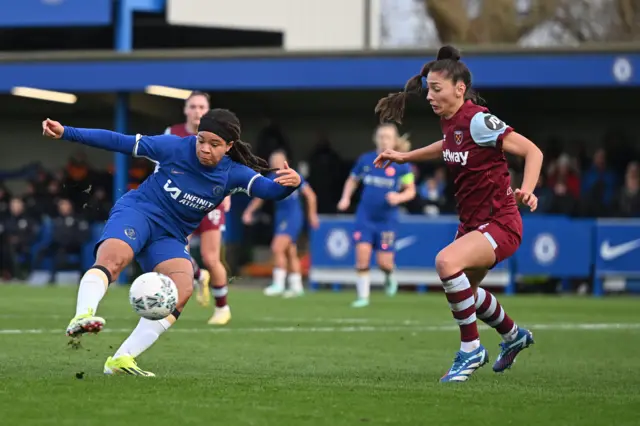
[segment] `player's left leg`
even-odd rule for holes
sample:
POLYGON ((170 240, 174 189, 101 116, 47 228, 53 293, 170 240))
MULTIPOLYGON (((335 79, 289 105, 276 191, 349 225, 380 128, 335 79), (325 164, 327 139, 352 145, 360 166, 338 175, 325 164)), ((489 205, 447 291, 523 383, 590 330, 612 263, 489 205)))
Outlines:
POLYGON ((298 256, 297 246, 293 241, 287 250, 287 254, 289 266, 289 271, 288 280, 289 288, 284 294, 284 298, 292 298, 299 297, 304 295, 304 290, 302 280, 302 269, 300 260, 298 256))
POLYGON ((485 269, 477 269, 475 270, 469 270, 465 271, 475 295, 476 316, 487 325, 496 330, 501 336, 505 342, 511 342, 517 337, 519 329, 517 325, 506 312, 493 294, 481 287, 480 284, 489 271, 485 269))
MULTIPOLYGON (((211 278, 210 273, 206 268, 201 268, 193 256, 190 256, 190 260, 193 266, 194 276, 193 284, 196 291, 196 300, 201 306, 206 307, 210 305, 210 291, 209 287, 211 278)), ((193 233, 187 237, 189 247, 188 249, 191 253, 191 241, 194 235, 202 235, 204 220, 193 233)))
POLYGON ((154 271, 168 276, 175 282, 178 292, 178 299, 175 311, 167 317, 156 321, 140 318, 137 326, 112 357, 108 358, 103 369, 106 374, 122 373, 141 376, 154 376, 153 373, 140 369, 137 365, 136 358, 157 341, 160 336, 175 323, 192 294, 193 290, 193 270, 189 254, 185 247, 184 242, 166 236, 152 242, 139 256, 139 261, 144 271, 154 271))
POLYGON ((397 293, 398 285, 397 281, 394 275, 394 253, 392 252, 379 250, 377 253, 376 258, 378 266, 385 276, 384 286, 386 294, 391 297, 397 293))
POLYGON ((373 247, 371 243, 362 241, 357 243, 355 248, 356 254, 356 266, 357 278, 356 283, 357 299, 350 305, 355 308, 361 308, 369 306, 370 292, 370 268, 371 256, 373 251, 373 247))
POLYGON ((356 225, 353 237, 355 244, 355 267, 357 275, 356 282, 357 299, 350 305, 355 308, 361 308, 369 306, 370 292, 370 271, 371 257, 375 241, 375 228, 373 224, 356 221, 356 225))
POLYGON ((481 232, 473 231, 459 237, 449 245, 440 251, 436 257, 436 269, 443 283, 444 290, 452 313, 460 329, 461 345, 448 372, 441 378, 441 382, 462 381, 467 381, 474 372, 488 362, 488 351, 481 345, 476 320, 476 312, 474 294, 469 281, 464 271, 468 269, 487 268, 495 263, 496 256, 489 240, 481 232))
POLYGON ((288 270, 288 290, 285 291, 283 295, 286 298, 292 298, 304 295, 304 292, 302 280, 302 270, 300 260, 298 256, 297 245, 297 241, 303 229, 304 220, 301 214, 299 216, 295 216, 290 217, 285 228, 279 229, 279 234, 289 235, 290 242, 286 250, 287 263, 289 267, 288 270))
MULTIPOLYGON (((501 350, 493 366, 494 372, 502 372, 511 367, 515 361, 518 354, 525 349, 534 344, 533 334, 528 330, 517 325, 513 319, 509 316, 493 294, 478 286, 487 274, 488 269, 470 270, 468 276, 475 295, 476 316, 483 322, 496 330, 501 336, 503 341, 500 345, 501 350)), ((490 237, 496 253, 496 264, 512 255, 518 248, 520 241, 518 236, 491 223, 484 231, 486 236, 490 237)))
POLYGON ((231 319, 230 308, 227 303, 228 288, 227 283, 227 271, 221 260, 222 232, 220 229, 211 229, 201 234, 201 251, 204 264, 211 274, 211 286, 215 301, 215 306, 213 315, 208 322, 210 325, 226 325, 231 319))
POLYGON ((106 294, 109 284, 117 279, 119 275, 133 260, 136 255, 143 249, 151 235, 152 228, 147 217, 139 211, 128 207, 115 206, 110 213, 102 234, 95 248, 96 261, 92 267, 83 275, 78 290, 75 316, 71 320, 66 330, 67 336, 71 337, 70 345, 77 347, 79 343, 78 337, 87 332, 98 333, 105 326, 105 318, 96 316, 99 303, 106 294))
POLYGON ((377 237, 375 248, 377 251, 377 263, 379 267, 385 275, 385 280, 384 285, 386 294, 389 296, 393 296, 397 293, 398 285, 397 281, 394 275, 395 245, 395 235, 396 237, 395 227, 391 225, 386 225, 381 227, 377 237))
POLYGON ((273 277, 272 284, 268 287, 264 289, 264 294, 268 296, 279 296, 283 294, 285 290, 285 285, 287 273, 287 250, 291 243, 291 237, 287 234, 279 234, 274 235, 271 245, 274 266, 273 271, 273 277))

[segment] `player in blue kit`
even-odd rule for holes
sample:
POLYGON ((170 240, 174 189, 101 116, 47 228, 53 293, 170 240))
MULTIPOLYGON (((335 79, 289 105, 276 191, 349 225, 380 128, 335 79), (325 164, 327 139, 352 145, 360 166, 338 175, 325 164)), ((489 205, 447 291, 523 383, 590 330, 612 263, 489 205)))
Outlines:
POLYGON ((104 366, 105 374, 123 373, 142 376, 155 376, 138 367, 135 358, 152 345, 179 317, 193 290, 193 268, 187 248, 187 236, 193 232, 206 214, 220 204, 227 195, 240 192, 266 199, 280 200, 291 194, 300 185, 301 177, 285 164, 283 169, 276 171, 278 177, 272 180, 261 177, 260 172, 270 171, 267 162, 252 154, 248 144, 240 140, 241 129, 239 119, 229 110, 213 109, 203 116, 198 127, 198 134, 184 138, 172 135, 148 136, 129 136, 105 130, 67 127, 49 119, 43 121, 43 134, 54 139, 63 139, 102 149, 147 158, 158 164, 156 171, 143 182, 137 190, 130 191, 118 200, 111 211, 102 236, 96 247, 96 263, 84 275, 79 286, 75 316, 70 322, 65 333, 74 339, 87 332, 98 332, 104 327, 105 319, 96 316, 96 310, 108 287, 135 258, 145 272, 154 271, 171 277, 178 289, 179 297, 176 310, 166 318, 156 321, 141 318, 137 326, 112 357, 108 358, 104 366))
MULTIPOLYGON (((308 207, 308 216, 309 224, 315 229, 319 224, 317 209, 316 195, 308 183, 304 181, 299 189, 286 198, 277 202, 275 206, 274 229, 274 235, 271 245, 274 263, 272 284, 264 290, 266 296, 278 296, 282 295, 287 298, 302 296, 304 292, 303 288, 300 261, 298 255, 296 242, 304 226, 304 211, 300 198, 300 193, 305 197, 308 207), (289 289, 285 291, 285 282, 288 272, 289 289)), ((262 206, 263 200, 255 197, 243 212, 243 222, 247 225, 253 224, 253 213, 262 206)), ((276 151, 270 155, 270 166, 275 169, 282 167, 287 161, 284 151, 276 151)), ((276 178, 273 174, 267 177, 276 178)))
POLYGON ((377 129, 374 137, 377 150, 363 154, 357 161, 345 183, 341 199, 338 204, 338 210, 345 211, 349 208, 352 196, 361 181, 364 187, 356 213, 355 231, 353 236, 356 244, 357 298, 351 305, 357 308, 369 306, 370 282, 369 274, 372 251, 376 249, 378 266, 385 273, 385 287, 387 295, 392 296, 397 292, 397 282, 393 276, 394 264, 394 249, 399 205, 413 199, 416 194, 413 174, 408 164, 394 164, 392 169, 379 169, 372 166, 379 153, 391 147, 405 151, 410 142, 399 135, 397 128, 394 124, 381 124, 377 129))

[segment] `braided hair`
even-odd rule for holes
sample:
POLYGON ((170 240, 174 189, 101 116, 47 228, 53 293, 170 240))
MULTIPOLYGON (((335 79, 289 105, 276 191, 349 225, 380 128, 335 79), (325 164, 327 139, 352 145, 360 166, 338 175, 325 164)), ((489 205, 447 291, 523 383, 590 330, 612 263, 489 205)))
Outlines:
POLYGON ((265 160, 253 154, 250 144, 241 140, 241 128, 240 121, 236 115, 231 111, 226 109, 213 109, 208 112, 202 117, 201 122, 205 121, 212 122, 222 130, 218 132, 213 132, 227 141, 227 143, 233 142, 232 146, 226 154, 234 161, 249 167, 259 173, 270 172, 276 170, 269 167, 269 163, 265 160))
POLYGON ((472 82, 470 71, 466 65, 460 61, 461 56, 459 51, 455 48, 451 46, 444 46, 439 49, 436 60, 428 62, 422 67, 421 72, 408 80, 403 91, 398 93, 393 93, 384 98, 380 99, 374 111, 379 115, 381 122, 393 121, 401 124, 405 109, 405 104, 409 96, 414 95, 425 95, 426 91, 423 87, 423 78, 427 77, 430 71, 439 72, 443 72, 454 83, 461 81, 466 85, 465 100, 470 100, 474 103, 480 105, 484 105, 484 101, 471 86, 472 82))

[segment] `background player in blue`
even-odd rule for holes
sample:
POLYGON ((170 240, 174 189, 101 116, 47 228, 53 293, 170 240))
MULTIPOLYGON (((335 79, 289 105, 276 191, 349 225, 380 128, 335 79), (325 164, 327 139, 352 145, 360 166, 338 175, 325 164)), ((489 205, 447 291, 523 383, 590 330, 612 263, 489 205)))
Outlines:
POLYGON ((193 290, 193 269, 187 247, 187 236, 192 233, 206 214, 220 204, 225 197, 232 193, 243 192, 250 196, 279 200, 291 194, 301 184, 300 176, 285 164, 275 180, 265 179, 259 172, 270 171, 267 162, 253 155, 248 144, 240 140, 241 127, 238 118, 229 110, 213 109, 201 118, 197 134, 183 138, 172 135, 150 136, 130 136, 103 130, 66 127, 55 121, 48 119, 43 122, 43 134, 49 137, 77 142, 90 146, 150 159, 158 164, 156 171, 143 182, 138 189, 129 192, 119 199, 111 211, 102 236, 96 247, 96 263, 82 278, 78 292, 76 312, 67 329, 67 335, 76 338, 86 332, 100 332, 106 321, 95 315, 99 303, 105 294, 108 286, 135 257, 145 272, 154 271, 171 277, 178 288, 179 298, 176 310, 165 319, 154 321, 141 318, 137 326, 112 357, 107 358, 104 368, 105 374, 122 373, 144 376, 154 376, 138 367, 135 358, 154 343, 179 317, 193 290))
MULTIPOLYGON (((274 263, 272 284, 264 290, 266 296, 276 296, 283 295, 288 298, 304 295, 302 280, 301 267, 296 242, 304 226, 304 214, 303 207, 300 201, 300 192, 306 198, 308 209, 308 217, 309 223, 314 229, 318 227, 319 222, 317 212, 316 194, 307 182, 303 182, 299 189, 286 198, 277 202, 275 206, 274 223, 274 235, 271 245, 274 263), (289 289, 285 292, 285 282, 288 272, 289 289)), ((263 205, 263 200, 254 198, 243 213, 243 222, 249 226, 253 221, 253 214, 263 205)), ((283 167, 287 160, 284 152, 278 150, 271 154, 269 161, 272 168, 277 169, 283 167)), ((268 178, 275 178, 276 176, 272 174, 268 178)))
POLYGON ((414 198, 416 194, 413 174, 408 164, 394 164, 391 170, 374 168, 373 162, 379 153, 391 147, 405 151, 410 144, 406 138, 400 136, 395 124, 382 124, 376 129, 375 140, 377 150, 362 155, 357 161, 344 187, 342 196, 337 209, 344 212, 349 208, 352 195, 361 181, 364 186, 356 214, 356 222, 354 236, 356 246, 357 300, 352 303, 352 307, 365 307, 369 305, 370 282, 369 272, 372 252, 375 248, 377 254, 377 264, 385 274, 385 286, 387 294, 391 296, 397 292, 397 283, 393 275, 394 263, 394 250, 398 211, 397 206, 414 198))

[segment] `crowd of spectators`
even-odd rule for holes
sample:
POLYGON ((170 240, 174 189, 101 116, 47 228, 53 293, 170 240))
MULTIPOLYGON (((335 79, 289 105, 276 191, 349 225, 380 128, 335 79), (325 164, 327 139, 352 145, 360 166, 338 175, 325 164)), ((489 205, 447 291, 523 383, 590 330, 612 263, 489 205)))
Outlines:
MULTIPOLYGON (((25 190, 20 193, 12 194, 4 183, 0 180, 0 280, 18 279, 22 280, 47 257, 52 259, 51 276, 52 280, 57 271, 66 270, 79 270, 82 246, 91 238, 90 230, 92 224, 106 221, 112 202, 112 175, 110 170, 96 170, 91 167, 82 151, 69 159, 65 167, 59 170, 49 171, 40 165, 34 165, 24 170, 24 179, 26 179, 25 190), (50 231, 49 244, 39 248, 35 253, 33 249, 45 225, 50 231)), ((131 169, 133 187, 136 183, 136 163, 131 169)))
MULTIPOLYGON (((88 240, 91 225, 105 221, 112 203, 112 170, 94 170, 81 151, 70 158, 67 165, 61 170, 49 171, 40 166, 30 166, 26 168, 28 179, 24 193, 12 195, 0 179, 0 279, 22 278, 46 257, 53 259, 53 271, 79 268, 79 264, 69 264, 69 259, 77 258, 84 242, 88 240), (50 244, 34 254, 31 248, 45 223, 51 228, 50 244)), ((535 192, 539 199, 538 214, 555 214, 579 217, 640 217, 640 165, 632 155, 612 155, 603 148, 599 148, 590 156, 563 152, 560 144, 551 144, 555 149, 545 149, 545 163, 535 192)), ((354 159, 348 160, 342 158, 325 135, 320 135, 306 159, 297 158, 294 152, 288 154, 293 163, 298 165, 317 194, 319 213, 329 214, 336 213, 336 206, 341 194, 343 184, 349 173, 354 159)), ((427 215, 455 214, 453 186, 442 163, 413 165, 417 186, 417 198, 403 206, 405 213, 427 215)), ((256 149, 266 158, 272 151, 282 149, 290 152, 291 145, 277 124, 269 123, 259 135, 256 149)), ((143 159, 133 159, 130 165, 129 189, 137 187, 152 170, 152 164, 143 159)), ((513 188, 520 186, 524 166, 522 160, 510 159, 513 188)))

